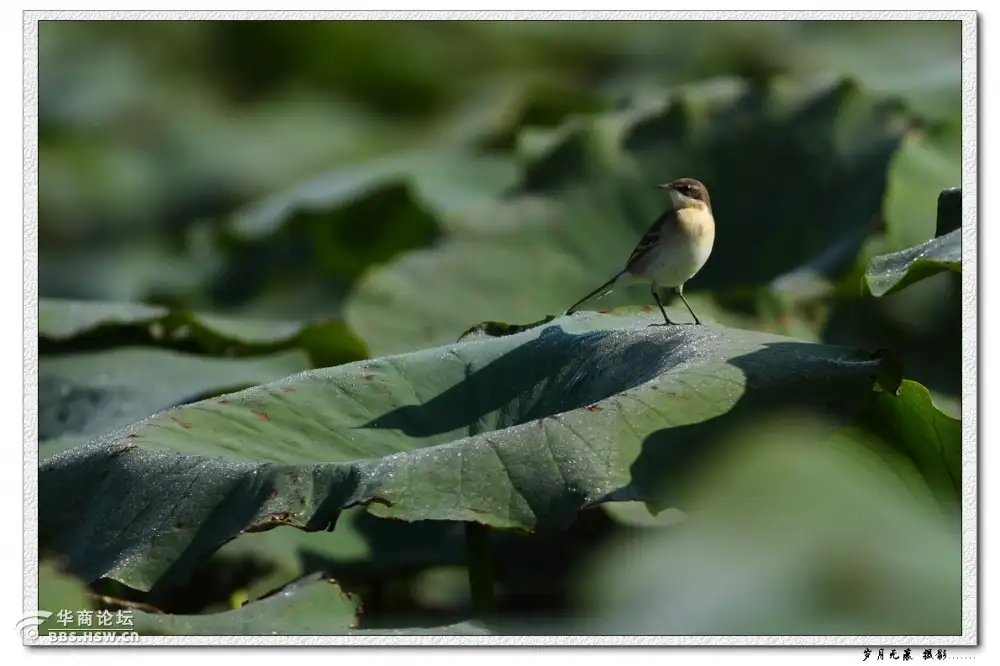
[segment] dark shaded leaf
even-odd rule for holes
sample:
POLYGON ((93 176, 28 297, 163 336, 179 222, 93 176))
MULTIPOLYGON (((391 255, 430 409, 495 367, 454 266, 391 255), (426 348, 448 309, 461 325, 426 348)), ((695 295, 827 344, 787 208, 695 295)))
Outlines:
POLYGON ((329 532, 305 532, 294 527, 282 526, 262 532, 244 533, 224 545, 211 556, 207 566, 227 569, 246 564, 257 567, 263 573, 243 588, 251 601, 294 579, 313 571, 323 571, 342 581, 370 580, 381 581, 426 566, 442 564, 462 564, 465 557, 462 524, 431 521, 408 522, 376 518, 359 506, 344 511, 338 518, 335 531, 329 532))
POLYGON ((937 221, 935 237, 941 237, 962 227, 962 188, 950 188, 941 192, 938 197, 937 214, 937 221))

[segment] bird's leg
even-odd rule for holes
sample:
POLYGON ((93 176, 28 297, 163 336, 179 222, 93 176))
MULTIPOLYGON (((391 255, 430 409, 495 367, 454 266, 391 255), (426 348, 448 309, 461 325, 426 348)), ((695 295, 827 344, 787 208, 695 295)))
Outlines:
POLYGON ((674 325, 667 315, 658 293, 657 284, 651 284, 651 293, 658 306, 661 313, 664 319, 664 324, 654 323, 649 326, 661 326, 674 325))
POLYGON ((683 294, 683 285, 681 285, 676 288, 677 295, 678 294, 691 314, 694 319, 694 323, 697 325, 701 325, 700 321, 687 301, 683 294))

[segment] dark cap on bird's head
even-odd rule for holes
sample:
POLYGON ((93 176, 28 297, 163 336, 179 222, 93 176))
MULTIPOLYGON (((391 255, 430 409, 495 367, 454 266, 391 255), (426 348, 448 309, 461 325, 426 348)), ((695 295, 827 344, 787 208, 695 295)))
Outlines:
POLYGON ((658 189, 673 190, 688 199, 692 199, 697 201, 701 201, 710 206, 710 201, 708 191, 704 184, 697 180, 692 178, 681 178, 665 184, 657 185, 658 189))

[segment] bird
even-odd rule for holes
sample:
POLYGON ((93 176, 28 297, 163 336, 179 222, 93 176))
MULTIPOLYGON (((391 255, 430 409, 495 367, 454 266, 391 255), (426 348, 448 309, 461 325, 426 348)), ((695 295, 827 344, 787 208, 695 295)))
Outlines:
POLYGON ((671 207, 656 219, 634 249, 622 270, 612 278, 567 309, 566 315, 572 314, 579 306, 594 298, 602 298, 616 289, 636 283, 649 283, 652 295, 664 319, 664 324, 650 324, 654 326, 675 325, 667 315, 659 295, 659 287, 672 287, 681 298, 697 325, 701 322, 683 295, 683 285, 702 269, 712 252, 715 236, 715 224, 708 190, 702 182, 693 178, 681 178, 656 187, 666 190, 671 200, 671 207))

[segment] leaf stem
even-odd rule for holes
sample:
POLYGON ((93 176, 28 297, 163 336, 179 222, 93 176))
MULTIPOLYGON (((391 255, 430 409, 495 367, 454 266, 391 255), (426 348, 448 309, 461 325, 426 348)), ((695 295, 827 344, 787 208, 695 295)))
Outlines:
POLYGON ((473 610, 479 619, 485 619, 493 615, 495 605, 492 565, 492 556, 489 530, 487 526, 467 521, 465 525, 466 549, 466 557, 473 610))

